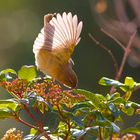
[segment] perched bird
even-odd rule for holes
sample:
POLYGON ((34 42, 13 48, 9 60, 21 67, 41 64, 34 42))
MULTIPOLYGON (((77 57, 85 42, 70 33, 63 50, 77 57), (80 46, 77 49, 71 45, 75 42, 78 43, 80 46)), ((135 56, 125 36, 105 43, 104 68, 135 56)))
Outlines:
POLYGON ((33 46, 33 51, 35 55, 35 62, 38 68, 45 74, 47 74, 53 78, 66 86, 73 88, 77 87, 77 82, 78 82, 76 74, 73 70, 72 68, 73 64, 74 64, 72 58, 71 60, 71 56, 74 50, 76 45, 79 43, 80 39, 80 35, 82 28, 83 24, 81 20, 78 24, 78 20, 77 15, 72 16, 71 12, 67 14, 64 12, 61 16, 58 12, 58 14, 48 14, 44 16, 44 26, 36 39, 33 46))

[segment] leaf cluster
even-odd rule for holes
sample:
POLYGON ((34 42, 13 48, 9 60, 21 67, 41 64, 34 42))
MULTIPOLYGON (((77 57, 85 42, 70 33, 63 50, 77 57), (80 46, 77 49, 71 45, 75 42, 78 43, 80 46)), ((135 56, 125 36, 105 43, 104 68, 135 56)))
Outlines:
POLYGON ((115 137, 119 138, 128 133, 136 134, 140 135, 140 122, 137 122, 135 126, 130 128, 122 129, 119 125, 125 121, 124 116, 132 116, 140 114, 139 107, 140 109, 140 104, 137 103, 130 100, 134 90, 140 86, 140 83, 135 82, 133 78, 129 77, 125 77, 124 83, 111 79, 104 77, 99 80, 99 84, 103 86, 109 86, 115 89, 113 94, 109 94, 109 93, 104 96, 96 93, 81 89, 64 89, 59 83, 55 83, 51 78, 47 76, 43 77, 37 76, 39 75, 36 70, 34 66, 22 66, 20 70, 17 72, 11 69, 7 69, 0 72, 0 86, 4 88, 11 95, 11 99, 4 100, 0 99, 0 119, 5 119, 9 118, 14 119, 23 124, 31 128, 29 134, 23 138, 24 140, 37 139, 46 139, 44 138, 57 140, 57 139, 61 140, 62 139, 66 140, 85 139, 96 139, 96 138, 108 140, 115 137), (28 115, 33 121, 32 123, 22 119, 21 111, 23 111, 28 114, 28 115))

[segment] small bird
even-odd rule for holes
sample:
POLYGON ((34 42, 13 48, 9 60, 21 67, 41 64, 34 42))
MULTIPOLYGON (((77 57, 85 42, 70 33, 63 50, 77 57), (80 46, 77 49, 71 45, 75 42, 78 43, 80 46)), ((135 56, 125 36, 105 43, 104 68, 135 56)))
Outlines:
POLYGON ((72 16, 71 11, 67 14, 64 12, 61 16, 58 12, 58 14, 48 14, 44 16, 44 26, 36 39, 33 46, 33 51, 35 55, 35 61, 37 68, 45 74, 46 74, 50 76, 54 79, 58 81, 66 86, 71 88, 75 88, 77 86, 78 80, 76 74, 73 70, 72 67, 74 64, 73 59, 72 61, 71 56, 76 46, 79 42, 81 38, 79 37, 82 29, 83 24, 81 20, 78 24, 78 20, 77 15, 72 16))

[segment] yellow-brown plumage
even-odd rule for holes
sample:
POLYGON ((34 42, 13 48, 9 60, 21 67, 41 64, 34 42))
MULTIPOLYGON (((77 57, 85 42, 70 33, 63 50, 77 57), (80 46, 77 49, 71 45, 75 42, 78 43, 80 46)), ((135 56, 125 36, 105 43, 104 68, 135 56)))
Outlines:
POLYGON ((44 73, 50 75, 51 77, 67 86, 72 88, 76 87, 78 81, 75 73, 72 68, 73 62, 71 58, 71 56, 73 52, 75 47, 78 43, 80 39, 79 36, 81 32, 82 28, 82 23, 81 21, 78 25, 78 20, 76 15, 72 17, 71 13, 66 14, 65 11, 62 16, 59 14, 49 14, 45 16, 44 17, 44 26, 43 28, 34 42, 33 51, 35 55, 36 64, 39 69, 44 73))

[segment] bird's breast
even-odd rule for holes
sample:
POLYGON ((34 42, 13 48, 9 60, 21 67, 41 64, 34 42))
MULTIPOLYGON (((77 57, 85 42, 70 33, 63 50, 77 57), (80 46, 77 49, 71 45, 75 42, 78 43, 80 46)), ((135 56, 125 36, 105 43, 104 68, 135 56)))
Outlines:
POLYGON ((47 74, 53 77, 54 77, 55 74, 56 76, 57 71, 60 69, 61 65, 61 61, 58 57, 53 55, 52 53, 42 49, 41 51, 40 49, 36 55, 36 64, 37 66, 42 72, 47 74))

